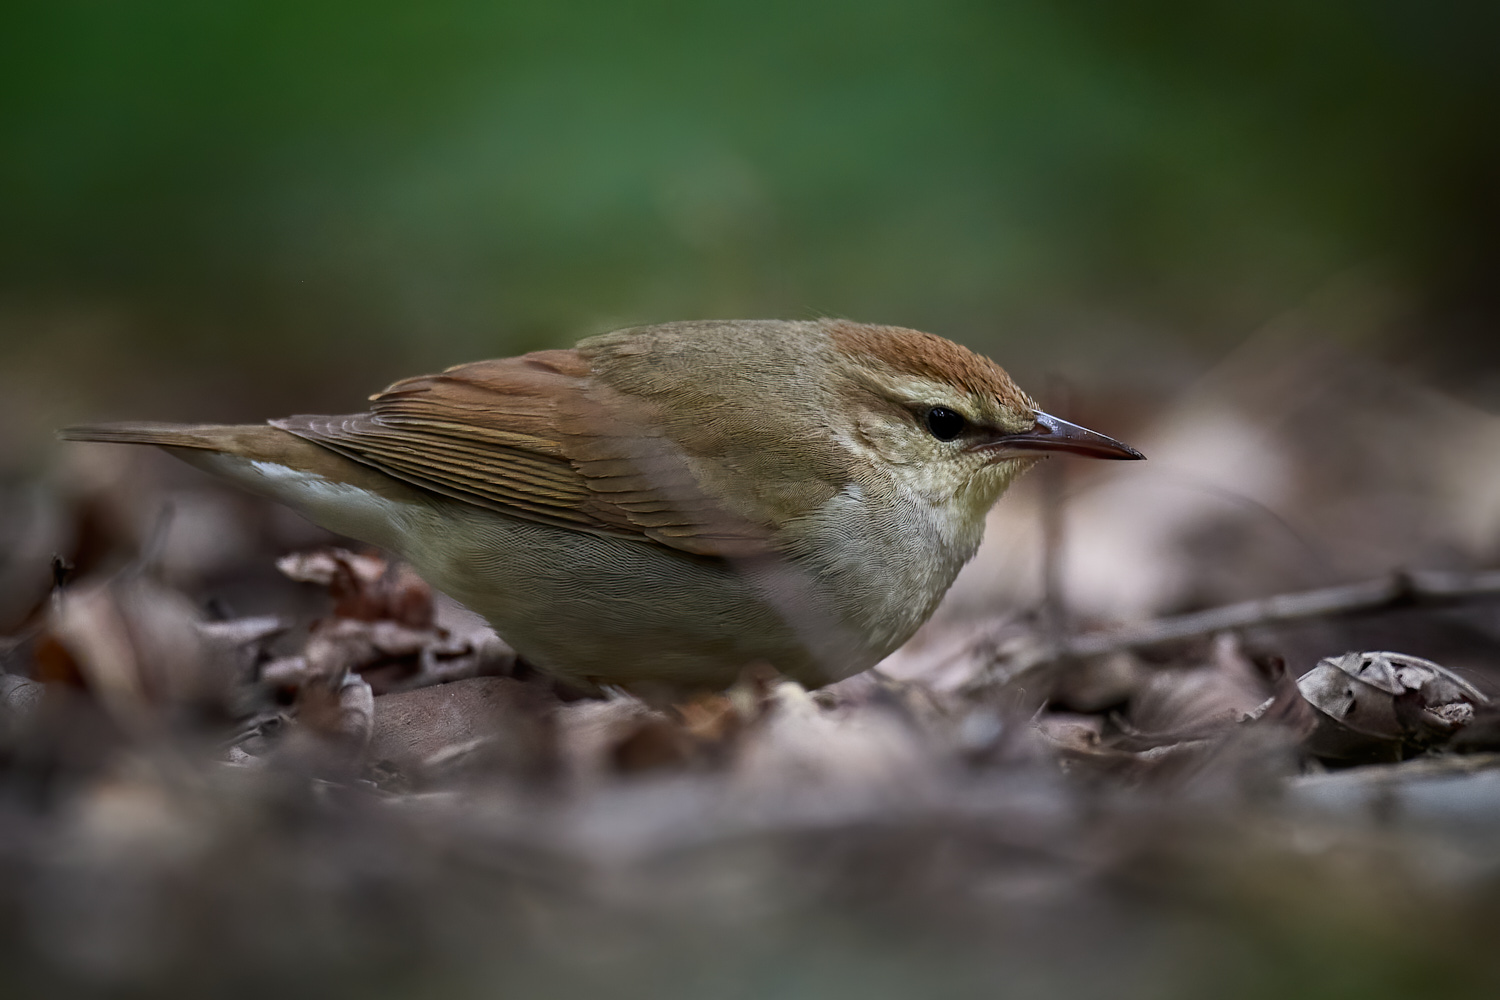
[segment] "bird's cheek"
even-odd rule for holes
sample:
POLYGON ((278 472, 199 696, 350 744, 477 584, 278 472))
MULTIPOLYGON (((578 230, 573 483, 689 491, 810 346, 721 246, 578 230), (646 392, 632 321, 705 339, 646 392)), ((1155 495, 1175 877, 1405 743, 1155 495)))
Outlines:
POLYGON ((888 422, 869 415, 856 422, 854 429, 856 442, 883 462, 893 465, 908 465, 922 460, 923 457, 912 453, 909 428, 893 426, 888 422))

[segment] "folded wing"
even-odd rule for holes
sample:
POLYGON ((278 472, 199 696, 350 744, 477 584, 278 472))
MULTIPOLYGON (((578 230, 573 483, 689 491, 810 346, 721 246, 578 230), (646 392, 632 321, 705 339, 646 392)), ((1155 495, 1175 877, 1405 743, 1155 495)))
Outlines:
POLYGON ((750 556, 768 551, 767 528, 725 513, 703 490, 676 445, 661 434, 647 407, 590 379, 589 362, 575 350, 556 350, 459 366, 438 374, 403 380, 374 396, 370 412, 340 416, 297 416, 271 422, 278 427, 424 489, 513 516, 572 529, 641 540, 704 556, 750 556))

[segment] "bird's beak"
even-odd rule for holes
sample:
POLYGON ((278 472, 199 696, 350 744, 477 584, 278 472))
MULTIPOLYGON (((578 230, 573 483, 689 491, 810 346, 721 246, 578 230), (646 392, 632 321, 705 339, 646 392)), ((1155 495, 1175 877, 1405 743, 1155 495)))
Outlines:
POLYGON ((1127 460, 1143 460, 1145 456, 1133 448, 1107 436, 1037 410, 1034 425, 1026 431, 1002 433, 975 447, 997 458, 1017 457, 1030 452, 1061 452, 1102 459, 1127 460))

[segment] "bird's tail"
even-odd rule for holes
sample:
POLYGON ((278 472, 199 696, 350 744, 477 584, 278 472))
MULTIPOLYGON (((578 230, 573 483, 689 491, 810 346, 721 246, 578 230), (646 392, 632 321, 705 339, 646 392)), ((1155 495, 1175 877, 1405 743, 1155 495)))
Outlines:
POLYGON ((59 438, 70 441, 118 443, 153 445, 171 448, 186 448, 244 454, 264 451, 270 443, 285 446, 284 433, 265 424, 255 425, 183 424, 157 422, 135 421, 72 426, 58 431, 59 438))
POLYGON ((269 424, 237 425, 126 422, 73 426, 57 432, 63 440, 155 445, 184 461, 226 479, 247 490, 287 504, 330 530, 399 551, 400 532, 393 533, 391 516, 397 508, 423 503, 423 494, 381 472, 269 424))

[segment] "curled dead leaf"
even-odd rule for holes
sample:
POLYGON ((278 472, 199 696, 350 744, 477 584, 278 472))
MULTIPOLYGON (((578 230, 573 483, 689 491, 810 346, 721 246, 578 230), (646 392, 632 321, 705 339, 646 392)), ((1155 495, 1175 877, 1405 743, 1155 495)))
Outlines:
POLYGON ((434 623, 434 603, 432 589, 405 563, 389 564, 378 555, 353 553, 340 548, 326 548, 286 555, 277 561, 277 568, 290 579, 326 586, 335 602, 334 617, 368 621, 389 620, 416 629, 430 629, 434 623))
POLYGON ((333 615, 315 624, 302 652, 267 664, 261 671, 262 680, 281 688, 295 688, 309 678, 357 670, 378 695, 474 677, 511 674, 516 654, 480 620, 449 613, 441 620, 432 589, 405 563, 390 564, 376 555, 352 553, 342 549, 325 548, 283 556, 276 564, 282 573, 295 580, 326 586, 334 600, 333 615))
POLYGON ((1322 759, 1349 762, 1398 760, 1447 741, 1474 718, 1476 708, 1489 704, 1488 698, 1456 673, 1426 659, 1394 652, 1354 652, 1324 659, 1297 680, 1298 689, 1319 714, 1319 725, 1307 741, 1308 750, 1322 759))

